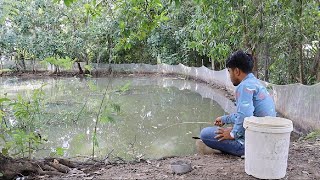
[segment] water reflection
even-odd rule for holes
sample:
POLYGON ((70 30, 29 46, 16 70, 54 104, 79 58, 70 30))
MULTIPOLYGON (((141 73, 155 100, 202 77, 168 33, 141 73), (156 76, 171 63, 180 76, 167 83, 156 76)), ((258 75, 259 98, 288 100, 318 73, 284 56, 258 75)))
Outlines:
POLYGON ((211 122, 218 116, 222 115, 226 112, 231 112, 234 108, 233 103, 225 98, 223 93, 213 89, 203 84, 176 78, 151 77, 124 78, 97 78, 81 81, 76 78, 28 80, 22 81, 18 79, 11 80, 7 79, 0 79, 1 94, 8 93, 8 96, 13 97, 18 93, 30 95, 33 88, 38 88, 45 83, 46 101, 44 109, 43 126, 39 128, 42 134, 47 135, 48 141, 43 150, 38 152, 38 157, 47 155, 57 147, 62 147, 66 149, 64 156, 71 157, 79 155, 90 155, 92 150, 92 134, 99 105, 103 95, 104 89, 108 87, 115 92, 109 98, 121 105, 121 114, 114 115, 115 123, 100 124, 97 130, 99 146, 96 153, 99 157, 103 157, 113 150, 113 155, 129 159, 133 157, 143 155, 147 158, 156 158, 171 155, 186 155, 194 153, 194 142, 191 137, 198 135, 202 127, 209 126, 204 122, 211 122), (131 84, 130 89, 122 94, 115 90, 129 82, 131 84))

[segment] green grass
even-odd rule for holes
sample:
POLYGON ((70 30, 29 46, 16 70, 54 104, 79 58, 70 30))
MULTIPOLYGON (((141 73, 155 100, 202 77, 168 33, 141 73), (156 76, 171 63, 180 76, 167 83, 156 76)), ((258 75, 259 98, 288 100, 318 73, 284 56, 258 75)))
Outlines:
POLYGON ((309 135, 308 133, 304 139, 309 140, 314 140, 319 137, 320 139, 320 129, 318 129, 314 131, 309 133, 309 135))
POLYGON ((11 72, 13 70, 9 69, 0 69, 0 73, 11 72))

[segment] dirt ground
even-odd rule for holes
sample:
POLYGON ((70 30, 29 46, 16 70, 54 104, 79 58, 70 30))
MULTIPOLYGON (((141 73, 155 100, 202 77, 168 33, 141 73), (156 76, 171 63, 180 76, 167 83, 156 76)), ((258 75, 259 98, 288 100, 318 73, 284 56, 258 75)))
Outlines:
MULTIPOLYGON (((122 162, 109 164, 99 162, 88 165, 84 165, 74 168, 66 174, 57 176, 41 175, 28 176, 32 179, 255 179, 255 178, 246 174, 244 168, 245 159, 225 154, 220 154, 206 155, 204 156, 195 154, 193 155, 182 157, 172 157, 155 160, 141 160, 141 162, 127 163, 122 162), (191 162, 192 167, 192 171, 181 175, 174 174, 170 166, 170 163, 177 160, 187 160, 191 162)), ((320 179, 320 137, 310 140, 305 140, 293 134, 289 152, 287 173, 284 179, 320 179)), ((45 73, 41 73, 36 75, 30 74, 21 74, 22 78, 33 78, 45 76, 49 75, 45 73)), ((73 76, 73 74, 64 74, 61 76, 73 76)), ((18 76, 20 74, 14 74, 18 76)))
MULTIPOLYGON (((82 168, 74 169, 67 174, 60 176, 51 176, 46 175, 42 176, 36 176, 35 179, 257 179, 246 174, 244 167, 245 159, 225 154, 199 155, 195 154, 190 156, 166 158, 158 160, 148 160, 137 163, 129 163, 108 165, 104 164, 88 165, 82 168), (177 160, 187 160, 191 161, 192 171, 185 174, 179 175, 173 173, 170 165, 170 163, 177 160)), ((296 140, 291 143, 289 152, 287 173, 284 179, 320 179, 320 138, 313 140, 296 140)))

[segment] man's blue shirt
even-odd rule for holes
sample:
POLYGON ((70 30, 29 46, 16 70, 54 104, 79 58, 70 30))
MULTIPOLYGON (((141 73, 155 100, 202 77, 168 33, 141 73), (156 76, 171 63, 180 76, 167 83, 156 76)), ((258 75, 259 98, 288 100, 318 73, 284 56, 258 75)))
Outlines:
POLYGON ((233 128, 231 132, 234 136, 235 139, 244 144, 244 136, 245 130, 243 126, 243 122, 245 117, 255 116, 257 117, 272 116, 276 116, 276 114, 274 102, 267 90, 251 72, 241 82, 236 89, 236 97, 237 113, 226 115, 222 117, 222 122, 226 124, 234 124, 233 128))

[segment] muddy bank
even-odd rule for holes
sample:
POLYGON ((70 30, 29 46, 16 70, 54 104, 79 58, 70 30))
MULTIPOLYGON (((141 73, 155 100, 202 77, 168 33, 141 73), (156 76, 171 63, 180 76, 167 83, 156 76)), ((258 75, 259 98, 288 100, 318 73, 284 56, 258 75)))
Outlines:
MULTIPOLYGON (((139 163, 110 164, 98 163, 92 165, 88 165, 81 168, 74 168, 72 172, 61 176, 44 175, 40 176, 30 176, 30 178, 39 179, 118 179, 255 179, 255 178, 246 174, 244 170, 244 159, 226 154, 216 154, 203 156, 195 154, 190 156, 182 157, 176 157, 157 160, 144 160, 139 163), (192 167, 192 171, 181 175, 173 174, 169 164, 175 160, 187 160, 191 161, 192 167)), ((297 140, 291 143, 289 153, 288 165, 286 177, 283 179, 320 179, 320 137, 316 140, 297 140)))
MULTIPOLYGON (((44 160, 32 161, 34 169, 30 169, 30 166, 26 171, 22 171, 15 177, 20 176, 29 179, 255 179, 255 178, 246 174, 244 170, 244 165, 245 159, 225 154, 215 154, 202 156, 202 155, 195 154, 195 155, 180 157, 169 157, 156 160, 151 160, 139 159, 140 162, 136 161, 126 162, 119 158, 118 160, 111 162, 100 160, 85 162, 87 163, 50 158, 44 160), (179 175, 173 173, 170 164, 177 160, 181 160, 190 161, 193 169, 187 173, 179 175), (55 163, 66 164, 67 161, 68 171, 64 172, 51 171, 47 169, 43 170, 43 164, 39 164, 44 161, 50 164, 55 163), (34 168, 38 166, 38 171, 34 168)), ((291 142, 289 152, 287 173, 285 179, 320 179, 320 139, 319 135, 316 139, 310 140, 299 139, 291 142)), ((30 163, 30 161, 20 159, 9 162, 11 163, 30 163)))

